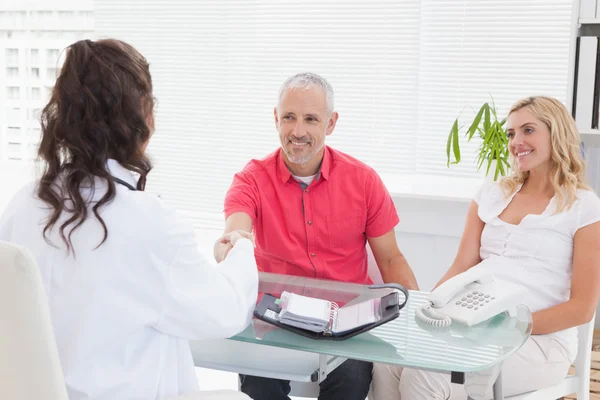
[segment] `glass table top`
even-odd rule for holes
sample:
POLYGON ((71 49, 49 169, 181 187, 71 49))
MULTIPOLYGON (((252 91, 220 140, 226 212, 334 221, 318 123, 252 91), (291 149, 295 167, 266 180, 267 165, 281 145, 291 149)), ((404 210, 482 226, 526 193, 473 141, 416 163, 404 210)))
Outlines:
MULTIPOLYGON (((323 340, 314 340, 281 329, 257 319, 244 331, 229 340, 245 342, 368 361, 394 364, 425 369, 462 372, 470 372, 485 369, 503 360, 519 348, 529 337, 532 327, 531 312, 524 306, 519 306, 515 315, 501 314, 472 327, 454 324, 447 328, 434 328, 415 320, 415 310, 427 302, 427 292, 410 291, 408 303, 401 311, 397 319, 364 333, 343 341, 323 340)), ((335 301, 342 307, 374 297, 380 297, 391 292, 389 288, 372 289, 363 285, 265 273, 260 273, 259 293, 270 293, 278 296, 284 291, 335 301)))

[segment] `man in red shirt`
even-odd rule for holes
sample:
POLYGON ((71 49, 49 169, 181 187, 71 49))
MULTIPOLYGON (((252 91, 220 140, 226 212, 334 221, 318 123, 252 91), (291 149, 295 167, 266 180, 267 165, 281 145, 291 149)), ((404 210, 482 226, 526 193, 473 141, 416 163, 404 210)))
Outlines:
MULTIPOLYGON (((418 289, 413 273, 397 246, 394 229, 399 221, 392 199, 377 173, 364 163, 325 145, 325 137, 333 132, 339 115, 334 110, 333 88, 325 79, 313 73, 303 73, 291 77, 284 82, 280 91, 278 106, 274 110, 275 123, 282 147, 261 160, 252 160, 235 177, 225 199, 226 233, 235 230, 253 231, 255 235, 257 264, 262 271, 366 284, 372 283, 367 274, 367 241, 371 248, 384 282, 398 283, 410 289, 418 289)), ((347 360, 332 372, 321 385, 320 400, 339 399, 364 400, 367 395, 371 379, 371 363, 353 360, 347 360)), ((242 391, 256 400, 271 400, 288 399, 290 388, 288 381, 242 375, 242 391)), ((232 246, 220 239, 215 245, 215 258, 220 262, 232 246)))

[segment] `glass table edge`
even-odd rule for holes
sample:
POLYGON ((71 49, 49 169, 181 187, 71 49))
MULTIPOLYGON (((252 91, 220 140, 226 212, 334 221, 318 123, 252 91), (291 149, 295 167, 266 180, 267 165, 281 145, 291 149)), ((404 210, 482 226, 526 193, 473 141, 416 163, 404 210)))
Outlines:
MULTIPOLYGON (((478 372, 490 368, 499 363, 502 362, 512 355, 522 347, 531 335, 532 327, 532 318, 531 313, 525 305, 518 305, 516 312, 516 318, 519 318, 522 323, 526 324, 526 328, 523 334, 523 340, 517 346, 503 354, 496 359, 492 363, 479 365, 472 367, 464 365, 460 366, 442 365, 433 366, 422 363, 414 362, 398 363, 392 362, 388 359, 382 359, 378 357, 365 358, 363 357, 349 357, 347 352, 330 349, 323 351, 323 349, 311 349, 304 346, 291 344, 281 345, 282 344, 262 342, 256 337, 252 339, 237 335, 226 339, 235 341, 286 349, 302 351, 318 355, 322 354, 330 356, 339 357, 377 363, 401 366, 407 368, 411 368, 451 372, 478 372)), ((360 335, 368 334, 370 332, 365 332, 360 335)), ((326 340, 329 342, 336 342, 331 340, 326 340)))

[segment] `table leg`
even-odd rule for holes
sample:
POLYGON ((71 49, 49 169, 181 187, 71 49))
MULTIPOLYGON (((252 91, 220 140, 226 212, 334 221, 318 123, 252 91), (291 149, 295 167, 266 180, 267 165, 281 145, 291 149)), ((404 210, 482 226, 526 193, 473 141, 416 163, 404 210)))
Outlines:
POLYGON ((503 392, 502 387, 502 372, 500 371, 494 384, 493 385, 493 399, 496 400, 504 400, 503 392))
POLYGON ((342 357, 336 356, 329 358, 330 356, 323 354, 319 354, 319 369, 318 373, 319 373, 317 380, 319 383, 324 381, 327 377, 329 373, 330 373, 345 361, 348 359, 342 357))
MULTIPOLYGON (((496 380, 493 385, 493 400, 504 400, 503 392, 502 387, 502 375, 501 370, 498 375, 496 380)), ((466 400, 473 400, 472 397, 468 396, 466 400)))

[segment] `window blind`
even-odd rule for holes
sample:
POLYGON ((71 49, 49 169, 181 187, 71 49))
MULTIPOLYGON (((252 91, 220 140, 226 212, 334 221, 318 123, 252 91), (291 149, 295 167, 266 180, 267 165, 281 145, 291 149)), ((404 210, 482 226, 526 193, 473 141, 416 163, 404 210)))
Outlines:
MULTIPOLYGON (((324 1, 224 0, 205 1, 187 0, 95 0, 96 36, 122 38, 138 48, 150 61, 157 100, 157 129, 149 149, 157 164, 147 186, 177 208, 188 213, 198 227, 222 227, 223 197, 234 175, 252 158, 261 158, 280 146, 273 119, 279 86, 289 75, 304 71, 318 72, 333 84, 340 120, 327 143, 364 161, 383 174, 430 174, 475 176, 474 153, 477 143, 463 147, 463 162, 447 170, 445 158, 446 135, 459 111, 468 105, 477 108, 492 95, 502 114, 515 99, 529 94, 547 94, 565 101, 571 0, 535 1, 487 0, 481 1, 423 0, 324 1)), ((463 116, 475 116, 466 109, 463 116)))
POLYGON ((505 116, 512 104, 521 97, 533 95, 546 95, 556 97, 565 104, 567 91, 567 78, 572 0, 533 0, 529 1, 511 0, 470 0, 466 1, 444 0, 423 0, 421 11, 422 22, 419 71, 417 170, 424 174, 449 174, 473 176, 475 168, 475 152, 480 142, 461 147, 463 159, 460 164, 447 169, 445 156, 446 144, 445 140, 454 120, 460 113, 467 128, 481 105, 492 97, 501 116, 505 116))

